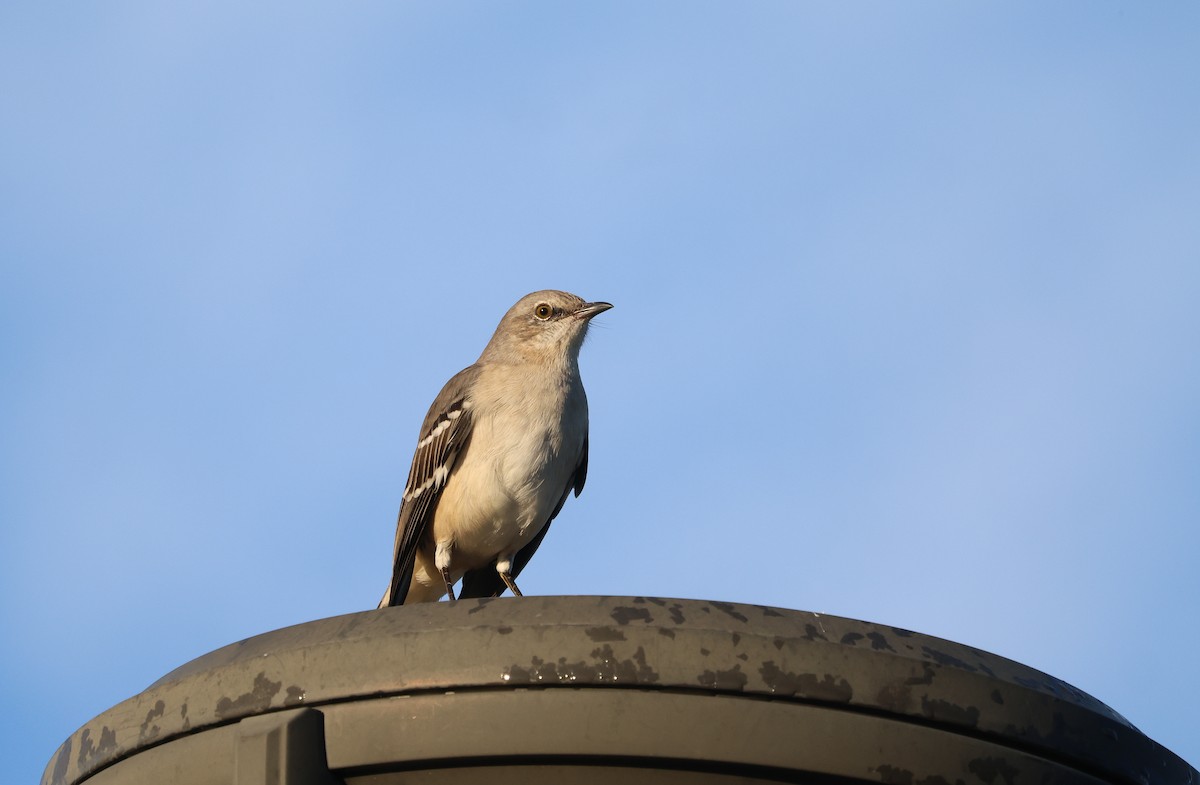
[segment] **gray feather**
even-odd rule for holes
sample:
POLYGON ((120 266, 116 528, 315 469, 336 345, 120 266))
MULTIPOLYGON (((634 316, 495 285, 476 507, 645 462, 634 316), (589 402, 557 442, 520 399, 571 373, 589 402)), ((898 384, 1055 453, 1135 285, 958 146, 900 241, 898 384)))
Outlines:
POLYGON ((399 510, 394 548, 394 560, 389 602, 392 606, 403 604, 411 580, 416 554, 423 540, 445 483, 457 460, 466 448, 470 438, 472 421, 470 405, 465 395, 480 372, 478 366, 473 365, 456 374, 443 388, 431 406, 423 423, 405 489, 404 499, 399 510), (438 428, 442 428, 436 436, 429 438, 438 428), (438 479, 439 468, 444 471, 438 479))

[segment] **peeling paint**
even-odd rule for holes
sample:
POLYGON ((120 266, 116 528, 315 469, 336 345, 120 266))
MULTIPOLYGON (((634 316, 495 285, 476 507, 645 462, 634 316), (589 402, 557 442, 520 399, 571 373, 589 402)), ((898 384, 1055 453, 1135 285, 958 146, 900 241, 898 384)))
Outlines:
POLYGON ((767 661, 759 668, 759 673, 770 692, 780 694, 838 702, 849 702, 853 696, 853 690, 845 678, 835 678, 833 674, 826 674, 820 678, 814 673, 795 673, 782 670, 774 661, 767 661))
POLYGON ((703 687, 725 691, 742 691, 748 682, 748 677, 742 671, 740 665, 735 665, 732 669, 724 670, 706 670, 696 679, 703 687))
POLYGON ((880 776, 880 781, 886 785, 966 785, 962 779, 950 780, 940 775, 932 775, 917 779, 911 770, 885 764, 878 767, 873 767, 869 770, 877 772, 880 776))
POLYGON ((869 770, 877 772, 880 776, 880 781, 886 785, 912 785, 914 781, 913 772, 909 770, 900 768, 885 764, 877 767, 873 767, 869 770))
POLYGON ((931 699, 922 696, 921 707, 922 714, 931 719, 950 722, 973 727, 977 726, 980 714, 978 708, 971 706, 965 707, 940 699, 931 699))
POLYGON ((631 621, 640 620, 649 623, 654 621, 649 609, 645 608, 636 608, 625 606, 621 606, 613 609, 610 615, 619 625, 628 625, 631 621))
POLYGON ((748 622, 748 617, 736 610, 735 606, 730 603, 711 601, 710 605, 721 611, 732 618, 736 620, 744 623, 748 622))
POLYGON ((82 732, 80 738, 80 747, 76 763, 79 770, 85 770, 97 761, 104 759, 117 750, 118 746, 115 732, 106 725, 100 729, 100 739, 98 744, 94 744, 91 738, 91 728, 85 728, 82 732))
POLYGON ((593 627, 585 629, 585 632, 590 639, 597 642, 612 641, 622 641, 627 639, 623 631, 612 627, 593 627))
POLYGON ((958 658, 940 651, 935 650, 928 646, 921 646, 922 650, 928 658, 940 665, 947 665, 955 667, 971 672, 977 672, 979 669, 958 658))
POLYGON ((51 777, 51 785, 65 785, 72 747, 72 739, 68 738, 59 749, 56 756, 51 777))
MULTIPOLYGON (((1025 687, 1039 692, 1044 690, 1048 686, 1044 684, 1039 679, 1026 678, 1019 676, 1015 676, 1013 680, 1018 684, 1025 687)), ((1053 693, 1052 687, 1049 692, 1053 693)))
MULTIPOLYGON (((633 602, 637 604, 644 604, 648 602, 668 610, 672 622, 676 624, 681 624, 686 620, 682 611, 683 605, 678 602, 671 602, 668 606, 668 600, 662 598, 650 597, 634 597, 633 602)), ((647 616, 648 622, 651 618, 647 616)))
POLYGON ((872 649, 876 651, 883 651, 883 650, 895 652, 896 650, 890 645, 885 637, 880 632, 869 632, 866 637, 871 643, 872 649))
POLYGON ((157 700, 153 708, 147 712, 146 716, 140 727, 139 734, 139 745, 157 738, 161 730, 159 725, 153 721, 163 716, 165 712, 165 702, 161 700, 157 700))
POLYGON ((928 663, 920 663, 924 674, 920 676, 913 676, 906 679, 904 683, 908 685, 932 685, 934 680, 935 672, 934 668, 928 663))
POLYGON ((282 682, 273 682, 266 678, 265 672, 260 672, 255 678, 251 691, 243 694, 234 699, 227 697, 221 697, 216 704, 215 713, 221 719, 248 714, 260 713, 270 707, 273 698, 282 688, 282 682))
POLYGON ((501 676, 502 681, 512 684, 570 684, 607 683, 650 684, 660 681, 658 673, 649 666, 644 648, 639 646, 631 658, 621 659, 617 657, 612 647, 607 644, 590 652, 594 662, 589 663, 582 661, 569 663, 562 656, 555 662, 549 662, 538 657, 532 657, 530 667, 512 665, 501 676))
POLYGON ((1001 780, 1006 785, 1013 785, 1020 774, 1020 770, 1008 762, 1006 758, 992 757, 985 757, 972 760, 967 765, 968 770, 975 774, 988 785, 998 785, 997 780, 1001 780))
POLYGON ((880 689, 876 697, 876 701, 881 708, 900 714, 908 713, 912 706, 912 690, 910 686, 903 684, 889 684, 880 689))

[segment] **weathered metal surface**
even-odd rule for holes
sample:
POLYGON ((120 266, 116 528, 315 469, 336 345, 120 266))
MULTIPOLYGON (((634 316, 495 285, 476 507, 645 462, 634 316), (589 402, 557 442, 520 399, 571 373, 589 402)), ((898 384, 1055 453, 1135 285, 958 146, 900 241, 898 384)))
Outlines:
POLYGON ((747 699, 743 696, 618 689, 592 690, 542 689, 456 693, 450 701, 441 693, 371 700, 328 706, 329 767, 342 772, 348 785, 356 782, 355 772, 391 768, 426 770, 452 760, 458 765, 507 759, 600 761, 612 757, 628 761, 682 761, 695 770, 782 773, 834 779, 838 782, 951 783, 982 785, 997 777, 1007 785, 1102 785, 1103 781, 1066 766, 975 737, 951 736, 938 728, 871 715, 791 702, 747 699))
MULTIPOLYGON (((702 705, 683 699, 716 695, 730 711, 770 714, 790 710, 789 733, 852 718, 860 729, 874 726, 880 750, 897 734, 933 731, 961 748, 946 765, 966 767, 959 781, 1011 785, 1026 782, 1091 781, 1198 785, 1197 771, 1143 735, 1110 708, 1058 679, 984 651, 900 629, 805 612, 717 602, 628 597, 529 597, 405 606, 326 619, 257 636, 198 658, 89 722, 64 743, 45 771, 44 785, 75 783, 142 751, 283 708, 318 707, 325 715, 330 764, 334 769, 369 765, 367 752, 349 752, 363 732, 345 724, 356 712, 421 710, 436 717, 459 716, 457 731, 500 742, 515 731, 503 726, 504 706, 523 717, 541 716, 532 695, 544 693, 558 712, 616 710, 648 716, 702 705), (490 724, 470 721, 469 702, 493 713, 490 724), (971 770, 969 748, 990 749, 971 770), (412 695, 407 709, 385 698, 412 695)), ((826 772, 878 782, 919 782, 918 769, 879 758, 862 771, 826 772)), ((801 767, 832 740, 793 749, 767 766, 801 767)), ((414 740, 417 728, 429 727, 415 715, 393 720, 414 740)), ((613 756, 647 754, 613 748, 613 756)), ((403 750, 379 753, 396 762, 403 750)), ((409 750, 409 762, 425 759, 409 750)))

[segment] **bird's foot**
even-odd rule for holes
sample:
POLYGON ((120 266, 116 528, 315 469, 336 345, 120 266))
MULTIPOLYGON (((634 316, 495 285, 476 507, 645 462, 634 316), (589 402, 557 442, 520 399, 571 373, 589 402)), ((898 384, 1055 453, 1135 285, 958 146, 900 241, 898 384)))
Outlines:
POLYGON ((451 580, 449 570, 448 568, 444 568, 440 571, 443 578, 448 598, 450 602, 455 602, 456 599, 451 580))
POLYGON ((499 572, 499 575, 513 595, 521 598, 523 595, 517 586, 514 580, 508 572, 499 572))

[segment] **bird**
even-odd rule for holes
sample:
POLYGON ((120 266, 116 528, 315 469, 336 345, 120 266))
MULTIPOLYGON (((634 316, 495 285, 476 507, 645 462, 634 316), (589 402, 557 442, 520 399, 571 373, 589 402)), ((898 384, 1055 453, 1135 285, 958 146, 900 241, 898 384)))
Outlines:
POLYGON ((536 551, 569 495, 582 493, 588 470, 588 402, 579 371, 578 357, 592 318, 614 307, 605 301, 590 302, 565 291, 541 290, 522 297, 506 312, 477 361, 451 378, 436 397, 422 423, 398 515, 394 544, 392 577, 378 608, 456 598, 453 585, 462 580, 457 599, 497 597, 506 589, 522 597, 515 580, 536 551))

